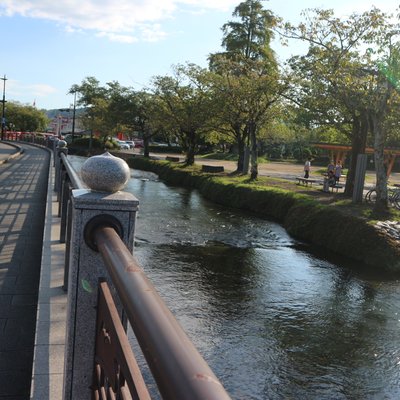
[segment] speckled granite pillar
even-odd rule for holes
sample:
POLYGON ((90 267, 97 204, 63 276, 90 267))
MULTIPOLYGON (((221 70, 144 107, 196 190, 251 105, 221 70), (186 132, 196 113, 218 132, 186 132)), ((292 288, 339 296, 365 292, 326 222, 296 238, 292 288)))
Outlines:
POLYGON ((55 171, 54 192, 58 192, 60 187, 61 169, 61 154, 63 154, 67 155, 68 153, 67 143, 63 140, 59 140, 57 143, 54 159, 55 165, 55 171))
MULTIPOLYGON (((123 229, 123 241, 129 249, 133 252, 134 235, 136 214, 139 202, 132 194, 124 192, 107 193, 83 189, 73 190, 72 202, 73 206, 73 214, 68 293, 67 329, 65 363, 64 374, 64 399, 91 399, 90 387, 92 379, 94 357, 97 293, 98 279, 105 276, 110 285, 110 280, 100 255, 86 245, 83 235, 86 224, 94 217, 100 214, 108 214, 118 219, 123 229)), ((101 159, 102 169, 96 164, 95 169, 90 163, 90 168, 82 167, 81 175, 85 176, 90 169, 90 178, 84 178, 85 183, 93 188, 93 182, 113 182, 113 190, 118 190, 121 185, 114 186, 116 181, 126 181, 130 178, 115 177, 115 166, 120 167, 118 160, 110 166, 108 157, 112 156, 106 155, 107 159, 101 159), (107 177, 112 176, 111 181, 107 177)), ((126 175, 126 170, 121 173, 126 175)))

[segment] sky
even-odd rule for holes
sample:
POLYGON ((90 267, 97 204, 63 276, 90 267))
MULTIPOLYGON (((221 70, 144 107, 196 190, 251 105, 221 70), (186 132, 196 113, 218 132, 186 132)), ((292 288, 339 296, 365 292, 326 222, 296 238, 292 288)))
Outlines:
MULTIPOLYGON (((74 99, 68 92, 72 85, 79 84, 88 76, 95 77, 102 85, 117 80, 121 85, 139 90, 150 87, 153 76, 171 74, 173 65, 189 62, 206 67, 208 55, 221 50, 222 28, 224 23, 233 20, 232 13, 241 0, 37 0, 0 0, 0 35, 1 39, 0 76, 7 79, 0 81, 0 97, 5 87, 5 97, 7 101, 17 101, 23 104, 34 105, 40 109, 57 109, 70 107, 74 99)), ((285 20, 295 24, 301 21, 301 11, 310 8, 334 9, 337 16, 346 16, 353 12, 362 12, 370 9, 374 6, 386 12, 395 14, 400 4, 400 0, 377 0, 373 2, 366 0, 270 0, 263 2, 264 7, 285 20)), ((281 60, 299 52, 296 44, 283 49, 277 40, 271 45, 281 60)))

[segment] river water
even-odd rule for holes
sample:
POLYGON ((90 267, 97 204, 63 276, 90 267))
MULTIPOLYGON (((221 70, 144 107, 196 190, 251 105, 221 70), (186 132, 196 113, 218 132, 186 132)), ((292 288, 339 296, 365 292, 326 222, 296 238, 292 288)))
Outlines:
POLYGON ((220 207, 202 198, 197 191, 168 186, 151 174, 135 172, 126 190, 132 192, 140 201, 136 230, 135 254, 144 270, 233 399, 400 399, 400 282, 361 273, 349 261, 322 254, 290 237, 280 225, 239 211, 220 207))

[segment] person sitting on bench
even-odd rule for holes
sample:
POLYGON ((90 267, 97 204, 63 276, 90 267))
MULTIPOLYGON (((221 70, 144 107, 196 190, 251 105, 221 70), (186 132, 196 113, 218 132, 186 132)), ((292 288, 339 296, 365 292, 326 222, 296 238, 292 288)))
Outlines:
POLYGON ((331 187, 335 186, 337 182, 335 174, 333 170, 332 170, 328 172, 328 183, 329 187, 331 187))

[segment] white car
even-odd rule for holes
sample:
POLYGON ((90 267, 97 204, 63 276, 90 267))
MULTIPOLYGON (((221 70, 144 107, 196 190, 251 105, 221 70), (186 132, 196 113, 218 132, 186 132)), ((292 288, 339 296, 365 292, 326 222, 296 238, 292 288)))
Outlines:
POLYGON ((130 149, 130 145, 124 141, 118 140, 116 140, 117 144, 119 145, 120 149, 124 150, 128 150, 130 149))
POLYGON ((127 143, 130 147, 132 150, 135 146, 135 142, 131 140, 128 140, 124 142, 127 143))

